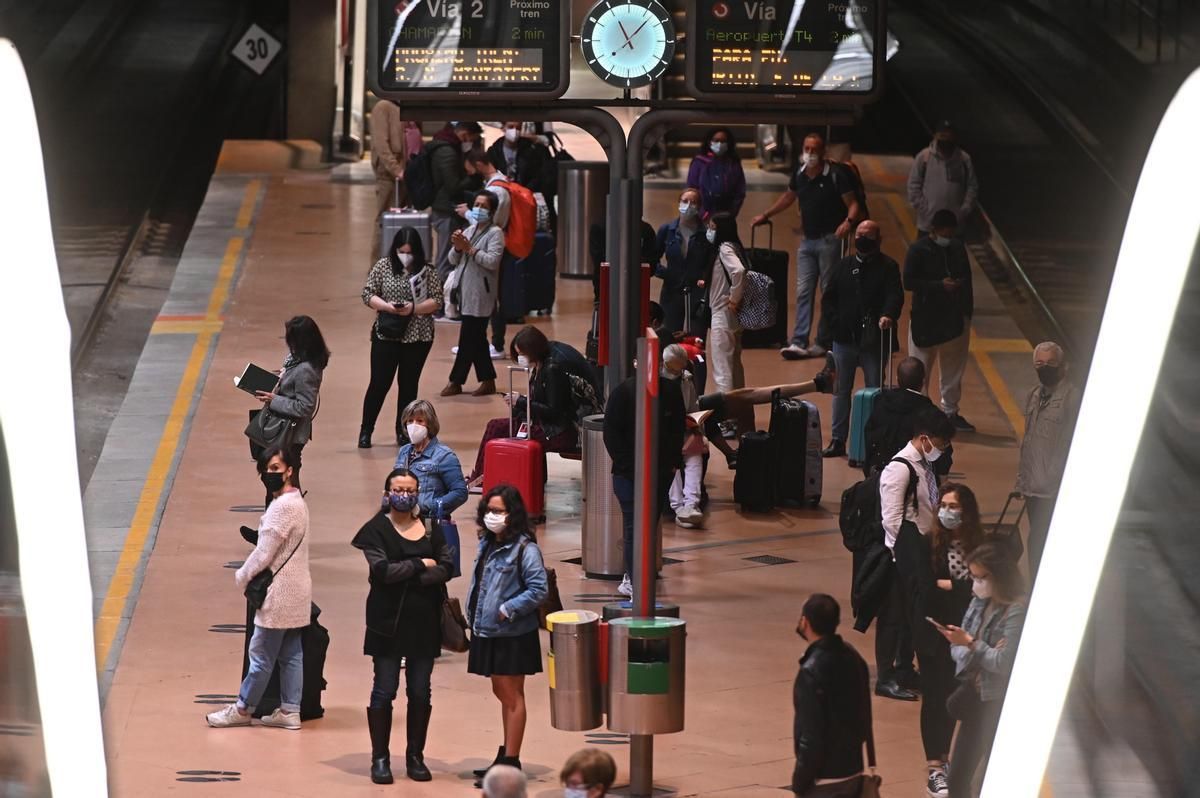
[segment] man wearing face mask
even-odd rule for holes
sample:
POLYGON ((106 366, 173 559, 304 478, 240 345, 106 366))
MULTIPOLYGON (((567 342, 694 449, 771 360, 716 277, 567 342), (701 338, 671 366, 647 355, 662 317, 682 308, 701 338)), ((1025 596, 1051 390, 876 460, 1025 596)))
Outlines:
POLYGON ((451 270, 449 259, 451 233, 467 226, 456 210, 461 198, 471 185, 471 176, 467 174, 464 164, 464 156, 478 145, 483 130, 476 122, 457 121, 449 123, 435 135, 425 147, 430 156, 435 195, 430 210, 430 223, 438 238, 437 253, 435 264, 443 283, 451 270))
POLYGON ((533 192, 543 194, 548 205, 552 209, 557 187, 557 165, 547 146, 539 142, 536 134, 524 134, 525 123, 517 121, 505 121, 502 135, 488 148, 487 153, 497 170, 509 180, 520 184, 533 192))
POLYGON ((908 201, 917 213, 918 234, 925 237, 932 230, 933 216, 938 210, 945 209, 952 211, 961 225, 966 225, 977 209, 978 185, 976 173, 970 156, 958 146, 956 134, 951 122, 943 120, 936 124, 933 142, 915 156, 908 181, 908 201))
POLYGON ((1025 404, 1025 432, 1022 440, 1018 473, 1015 490, 1026 499, 1029 518, 1029 565, 1031 580, 1036 578, 1059 486, 1061 481, 1081 399, 1081 392, 1066 378, 1067 364, 1062 348, 1055 342, 1043 342, 1034 349, 1033 360, 1039 383, 1029 391, 1025 404))
POLYGON ((846 455, 852 392, 857 368, 862 368, 866 387, 879 387, 881 378, 882 358, 897 350, 895 327, 903 306, 903 293, 898 264, 880 251, 881 235, 877 222, 867 220, 858 225, 855 242, 856 253, 843 259, 836 268, 822 297, 823 326, 831 335, 837 379, 834 395, 831 441, 822 454, 825 458, 846 455))
POLYGON ((931 236, 920 238, 910 246, 905 259, 903 279, 905 289, 913 294, 908 346, 910 354, 924 364, 926 377, 922 390, 927 392, 934 362, 938 361, 941 407, 957 430, 971 432, 975 429, 959 412, 962 380, 969 354, 973 296, 971 269, 965 245, 955 235, 957 220, 953 212, 942 209, 933 215, 931 236))
POLYGON ((658 264, 654 273, 663 280, 659 302, 664 314, 664 328, 672 333, 684 331, 685 301, 692 301, 693 320, 702 293, 701 289, 690 290, 704 275, 709 259, 709 245, 701 219, 701 197, 698 189, 686 188, 680 193, 677 218, 662 225, 657 232, 657 249, 665 261, 658 264))
POLYGON ((879 481, 881 518, 885 545, 892 551, 895 567, 892 589, 879 610, 876 632, 877 695, 900 700, 916 700, 916 694, 898 683, 897 679, 912 663, 899 661, 906 627, 919 661, 931 651, 933 629, 916 613, 927 606, 926 592, 934 581, 927 537, 932 533, 940 502, 938 482, 933 465, 950 445, 955 430, 944 414, 932 407, 921 412, 913 422, 913 438, 882 470, 879 481))
POLYGON ((821 135, 812 132, 803 140, 802 167, 793 177, 788 188, 772 206, 752 220, 752 226, 761 225, 798 201, 804 238, 797 253, 796 319, 791 341, 780 353, 783 358, 789 360, 823 356, 827 353, 819 341, 809 345, 818 282, 824 293, 842 249, 842 240, 849 236, 863 216, 852 180, 846 170, 824 160, 825 142, 821 135))
POLYGON ((795 761, 791 789, 803 798, 855 798, 862 794, 864 777, 863 748, 865 743, 873 759, 873 734, 868 666, 857 651, 836 633, 840 620, 840 607, 834 598, 825 594, 814 594, 805 602, 796 631, 808 644, 793 688, 795 761))

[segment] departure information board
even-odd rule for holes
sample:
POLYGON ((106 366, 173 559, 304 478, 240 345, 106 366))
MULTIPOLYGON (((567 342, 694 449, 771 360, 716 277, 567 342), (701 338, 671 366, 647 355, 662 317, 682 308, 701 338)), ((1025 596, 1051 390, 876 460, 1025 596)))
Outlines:
POLYGON ((886 41, 880 0, 698 0, 695 10, 688 15, 689 54, 687 72, 689 89, 697 97, 712 99, 737 95, 796 97, 807 95, 842 95, 865 97, 879 85, 877 72, 882 69, 883 53, 876 53, 874 43, 886 41))
POLYGON ((401 99, 442 99, 476 95, 515 95, 548 99, 558 97, 566 90, 569 77, 569 6, 560 0, 373 0, 368 14, 372 25, 369 31, 372 89, 379 95, 401 99))

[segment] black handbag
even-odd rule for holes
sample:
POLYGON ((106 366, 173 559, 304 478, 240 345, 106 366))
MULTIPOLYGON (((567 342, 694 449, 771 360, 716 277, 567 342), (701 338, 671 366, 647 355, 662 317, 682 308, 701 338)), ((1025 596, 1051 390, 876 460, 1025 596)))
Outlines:
POLYGON ((262 409, 253 414, 244 432, 251 441, 264 448, 278 447, 283 448, 289 444, 291 436, 297 425, 297 421, 274 412, 264 405, 262 409))
POLYGON ((391 313, 379 312, 377 319, 377 331, 380 336, 390 339, 398 340, 403 338, 411 320, 411 315, 403 316, 391 313))
POLYGON ((303 541, 303 534, 300 540, 279 568, 273 572, 267 569, 255 575, 246 586, 244 593, 248 603, 254 610, 261 609, 266 600, 269 588, 273 581, 275 575, 282 571, 296 552, 303 541))

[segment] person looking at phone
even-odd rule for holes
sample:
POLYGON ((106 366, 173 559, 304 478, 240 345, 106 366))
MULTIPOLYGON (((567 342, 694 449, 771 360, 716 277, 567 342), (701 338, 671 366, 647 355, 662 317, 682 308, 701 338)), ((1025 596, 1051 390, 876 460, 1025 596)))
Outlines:
POLYGON ((1015 658, 1026 612, 1026 588, 1016 560, 1004 545, 986 541, 967 556, 967 564, 971 576, 973 597, 960 627, 951 625, 939 632, 951 646, 950 652, 955 662, 959 686, 947 702, 951 713, 961 723, 950 756, 949 795, 968 796, 977 769, 986 768, 1015 658))
POLYGON ((481 492, 485 446, 491 439, 509 437, 530 420, 524 431, 524 437, 541 442, 544 453, 573 451, 579 448, 578 420, 582 415, 603 412, 602 390, 597 376, 583 355, 566 343, 550 340, 536 327, 526 326, 513 339, 510 352, 513 362, 528 369, 529 400, 517 393, 505 393, 504 398, 510 414, 490 420, 482 437, 474 467, 467 480, 471 492, 481 492))
POLYGON ((441 392, 441 397, 459 395, 472 367, 480 384, 472 396, 487 396, 496 393, 495 382, 496 372, 490 357, 487 328, 499 295, 499 271, 504 252, 505 241, 504 230, 493 222, 500 205, 496 193, 482 189, 475 195, 469 216, 471 223, 465 232, 458 229, 452 233, 449 260, 455 270, 450 279, 457 277, 457 284, 451 292, 450 300, 459 307, 461 314, 458 349, 448 382, 441 392))
POLYGON ((433 315, 441 309, 443 299, 442 282, 436 271, 428 261, 420 234, 413 227, 401 227, 393 238, 391 250, 372 266, 362 293, 362 302, 376 314, 371 333, 370 380, 364 397, 358 444, 358 448, 371 448, 374 427, 393 380, 396 382, 398 394, 395 429, 396 445, 401 446, 409 441, 401 420, 402 412, 417 396, 421 374, 434 339, 433 315))

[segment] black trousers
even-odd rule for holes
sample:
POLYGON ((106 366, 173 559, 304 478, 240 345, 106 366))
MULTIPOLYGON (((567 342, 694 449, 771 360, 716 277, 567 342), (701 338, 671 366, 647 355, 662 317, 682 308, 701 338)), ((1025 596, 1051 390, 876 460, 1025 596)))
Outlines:
POLYGON ((961 721, 950 759, 949 790, 951 798, 968 798, 973 795, 972 783, 980 764, 986 769, 997 729, 1003 700, 979 701, 961 721))
POLYGON ((398 398, 395 427, 398 438, 402 434, 401 416, 405 407, 417 398, 421 374, 433 342, 402 343, 372 339, 370 359, 370 380, 363 402, 361 427, 368 433, 373 431, 393 379, 397 384, 398 398))
POLYGON ((894 681, 901 670, 911 669, 914 656, 912 637, 904 600, 902 582, 899 574, 895 574, 887 597, 880 609, 876 619, 875 655, 877 672, 877 682, 894 681))
POLYGON ((917 652, 920 668, 921 704, 920 723, 922 740, 927 760, 943 760, 949 753, 955 722, 946 709, 946 702, 949 696, 958 685, 955 675, 955 664, 949 653, 949 646, 946 642, 939 651, 926 653, 917 652))
POLYGON ((464 385, 473 365, 477 379, 481 382, 496 379, 496 372, 489 353, 487 334, 489 318, 485 317, 470 316, 464 315, 461 320, 459 334, 459 349, 448 380, 458 385, 464 385))
MULTIPOLYGON (((370 709, 390 709, 398 691, 400 675, 402 669, 400 657, 373 657, 374 679, 369 704, 370 709)), ((406 697, 409 705, 419 707, 429 706, 431 702, 431 677, 434 664, 434 657, 406 657, 404 668, 406 675, 406 697)))
POLYGON ((1035 582, 1048 535, 1048 530, 1056 499, 1055 497, 1042 497, 1028 496, 1026 500, 1027 511, 1029 524, 1028 547, 1029 569, 1031 583, 1035 582))

